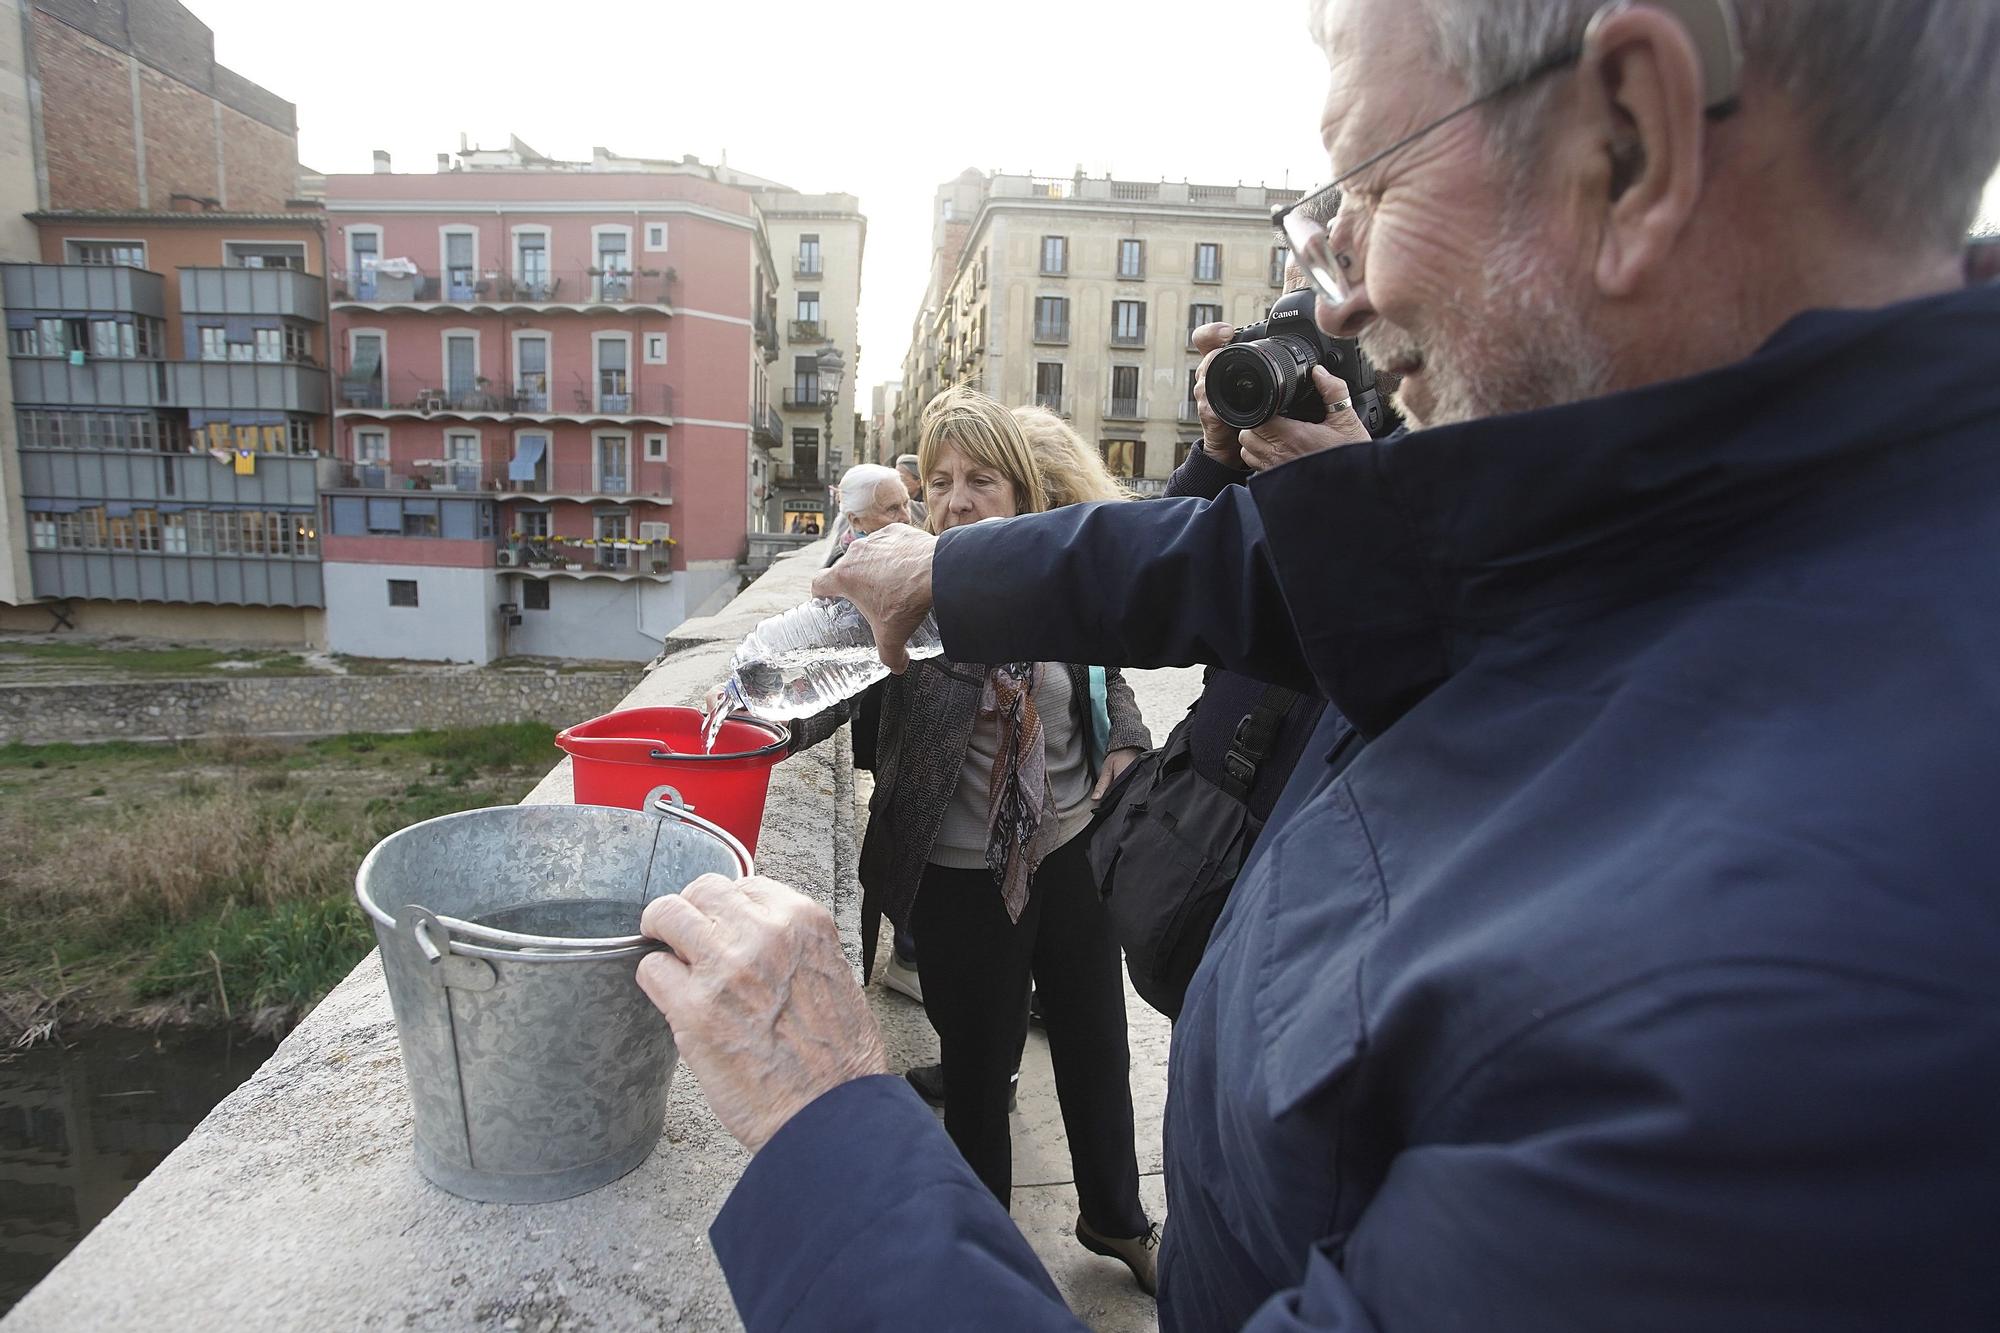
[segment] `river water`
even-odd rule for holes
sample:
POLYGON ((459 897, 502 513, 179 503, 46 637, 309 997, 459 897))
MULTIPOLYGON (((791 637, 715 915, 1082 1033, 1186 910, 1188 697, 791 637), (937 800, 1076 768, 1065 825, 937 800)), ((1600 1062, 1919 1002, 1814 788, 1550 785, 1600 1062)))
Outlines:
POLYGON ((19 1052, 0 1049, 0 1316, 4 1314, 173 1150, 217 1103, 255 1071, 275 1048, 275 1041, 215 1031, 143 1033, 100 1028, 74 1036, 68 1048, 46 1045, 19 1052))

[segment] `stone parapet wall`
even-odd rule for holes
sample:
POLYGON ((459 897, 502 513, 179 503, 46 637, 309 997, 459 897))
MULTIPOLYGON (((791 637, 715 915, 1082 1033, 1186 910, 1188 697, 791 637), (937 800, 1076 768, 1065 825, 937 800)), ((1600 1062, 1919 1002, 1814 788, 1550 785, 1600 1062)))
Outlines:
MULTIPOLYGON (((662 1139, 648 1160, 621 1180, 571 1200, 534 1206, 482 1205, 455 1198, 427 1184, 414 1167, 409 1093, 378 957, 371 955, 305 1019, 263 1067, 232 1095, 0 1323, 0 1333, 167 1333, 221 1329, 739 1329, 740 1325, 705 1230, 749 1161, 720 1126, 685 1069, 672 1081, 662 1139)), ((827 742, 776 767, 756 856, 760 872, 814 895, 831 910, 852 958, 859 950, 852 754, 844 730, 827 742)), ((734 642, 766 614, 805 598, 824 548, 783 560, 720 614, 681 627, 673 650, 624 701, 630 706, 694 703, 725 669, 734 642)), ((567 759, 527 798, 530 803, 572 799, 567 759)))
POLYGON ((612 710, 642 677, 637 668, 630 672, 598 671, 565 674, 553 671, 497 670, 369 676, 284 677, 112 683, 28 684, 0 688, 0 743, 94 742, 108 740, 180 740, 228 736, 309 737, 355 732, 395 732, 535 720, 559 727, 612 710))

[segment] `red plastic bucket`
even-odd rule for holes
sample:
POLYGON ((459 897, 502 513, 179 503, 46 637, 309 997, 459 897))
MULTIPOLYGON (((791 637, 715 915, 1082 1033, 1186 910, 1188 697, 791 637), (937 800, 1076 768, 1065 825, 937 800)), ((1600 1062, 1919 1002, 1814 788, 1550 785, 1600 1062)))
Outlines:
POLYGON ((785 726, 739 714, 724 721, 713 753, 702 753, 703 712, 692 707, 653 707, 616 711, 567 728, 558 734, 555 743, 572 757, 574 803, 647 810, 662 798, 724 828, 754 854, 768 790, 770 770, 788 754, 791 735, 785 726))

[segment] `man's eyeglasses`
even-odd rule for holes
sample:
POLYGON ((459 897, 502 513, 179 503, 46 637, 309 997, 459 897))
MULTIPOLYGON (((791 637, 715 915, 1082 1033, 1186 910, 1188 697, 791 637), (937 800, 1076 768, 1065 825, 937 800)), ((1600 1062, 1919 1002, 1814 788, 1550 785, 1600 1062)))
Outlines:
MULTIPOLYGON (((1331 193, 1338 205, 1338 187, 1478 107, 1525 88, 1580 61, 1596 27, 1607 16, 1625 7, 1630 0, 1613 0, 1594 14, 1581 39, 1541 60, 1520 75, 1455 108, 1335 176, 1332 181, 1293 202, 1272 209, 1273 226, 1282 230, 1297 262, 1320 295, 1338 305, 1351 300, 1356 259, 1352 253, 1334 251, 1327 225, 1309 216, 1304 206, 1331 193)), ((1740 80, 1741 58, 1733 0, 1645 0, 1676 15, 1688 30, 1703 64, 1705 109, 1710 118, 1721 118, 1735 109, 1740 80)))

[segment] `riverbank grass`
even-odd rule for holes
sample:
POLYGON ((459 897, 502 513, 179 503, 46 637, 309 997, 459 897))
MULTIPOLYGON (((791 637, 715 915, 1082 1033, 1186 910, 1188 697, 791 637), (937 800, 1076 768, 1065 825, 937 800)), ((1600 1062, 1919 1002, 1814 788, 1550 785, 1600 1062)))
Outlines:
POLYGON ((352 734, 301 744, 249 738, 177 745, 0 746, 0 967, 0 1041, 49 1034, 63 1022, 221 1020, 269 1029, 286 1027, 328 991, 373 947, 372 933, 352 898, 353 874, 369 847, 398 828, 457 810, 517 802, 557 760, 551 728, 534 723, 409 734, 352 734))

